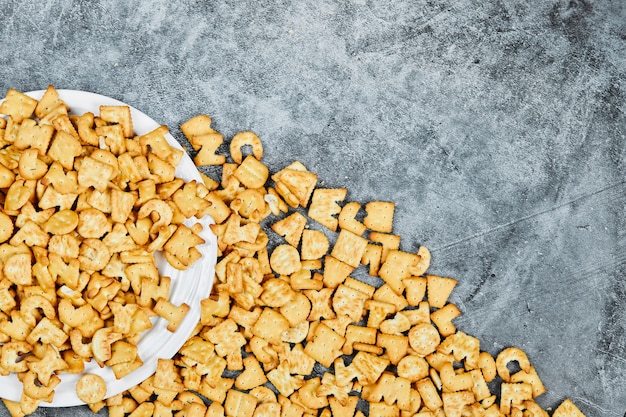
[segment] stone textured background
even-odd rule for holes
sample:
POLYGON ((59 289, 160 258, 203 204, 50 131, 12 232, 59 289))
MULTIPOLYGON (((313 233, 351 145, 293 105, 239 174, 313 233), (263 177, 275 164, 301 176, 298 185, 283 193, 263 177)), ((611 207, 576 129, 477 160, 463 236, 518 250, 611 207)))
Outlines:
MULTIPOLYGON (((568 396, 589 416, 623 416, 626 409, 626 229, 625 196, 626 2, 597 0, 512 1, 428 0, 272 1, 265 5, 255 1, 140 1, 0 0, 0 96, 10 87, 25 91, 54 87, 96 92, 127 102, 169 127, 180 140, 178 124, 199 113, 211 114, 215 128, 229 138, 240 130, 253 130, 264 140, 266 162, 274 171, 297 159, 319 175, 325 186, 346 186, 349 200, 363 202, 378 199, 396 202, 395 232, 403 236, 402 249, 415 250, 424 243, 434 253, 430 271, 460 279, 452 299, 465 313, 456 322, 460 329, 481 339, 481 348, 494 353, 511 344, 524 348, 549 391, 538 402, 552 408, 568 396)), ((88 408, 40 409, 36 415, 90 415, 88 408)), ((0 405, 0 417, 9 415, 0 405)))

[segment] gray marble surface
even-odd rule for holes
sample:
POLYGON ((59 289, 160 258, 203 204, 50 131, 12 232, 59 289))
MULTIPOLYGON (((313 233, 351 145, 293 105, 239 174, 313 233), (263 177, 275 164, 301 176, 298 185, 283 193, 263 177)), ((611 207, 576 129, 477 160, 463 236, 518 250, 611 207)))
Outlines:
MULTIPOLYGON (((127 102, 168 126, 181 139, 177 126, 198 112, 212 115, 215 128, 229 138, 240 130, 255 130, 265 143, 265 161, 274 171, 297 159, 318 174, 326 186, 347 186, 349 200, 364 202, 377 199, 397 202, 394 231, 402 236, 402 249, 411 250, 425 244, 433 253, 431 271, 460 279, 452 299, 465 313, 456 322, 460 329, 479 338, 483 349, 494 353, 511 344, 524 348, 549 391, 538 402, 552 408, 568 396, 589 416, 623 416, 626 409, 626 179, 624 174, 626 117, 626 3, 619 1, 595 0, 498 1, 452 0, 375 0, 274 2, 236 1, 138 1, 0 0, 0 95, 10 87, 23 91, 42 89, 51 83, 58 88, 92 91, 127 102)), ((39 410, 36 415, 90 415, 85 407, 39 410)), ((0 405, 0 417, 9 415, 0 405)))

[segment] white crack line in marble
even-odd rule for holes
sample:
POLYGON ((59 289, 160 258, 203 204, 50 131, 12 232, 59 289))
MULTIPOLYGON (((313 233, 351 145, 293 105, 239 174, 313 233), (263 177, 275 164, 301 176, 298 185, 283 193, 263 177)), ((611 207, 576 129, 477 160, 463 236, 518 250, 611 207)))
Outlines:
POLYGON ((583 194, 567 201, 551 207, 547 209, 524 216, 515 220, 492 227, 486 230, 481 231, 466 237, 444 245, 439 247, 430 249, 431 253, 442 251, 461 244, 487 235, 532 219, 568 206, 579 201, 592 197, 626 184, 626 180, 623 180, 617 183, 612 184, 592 192, 583 194))

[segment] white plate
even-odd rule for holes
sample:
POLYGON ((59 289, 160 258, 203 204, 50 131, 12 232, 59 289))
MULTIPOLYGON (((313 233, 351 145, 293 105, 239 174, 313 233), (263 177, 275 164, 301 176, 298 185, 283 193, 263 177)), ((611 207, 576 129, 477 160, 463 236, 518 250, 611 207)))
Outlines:
MULTIPOLYGON (((171 277, 171 286, 170 301, 176 305, 187 303, 191 308, 175 333, 166 330, 167 322, 160 318, 155 318, 152 327, 142 338, 138 344, 138 351, 144 365, 121 379, 117 380, 109 367, 100 368, 94 361, 86 363, 84 372, 97 374, 103 377, 107 384, 107 398, 122 392, 142 382, 154 373, 159 358, 172 358, 190 336, 200 317, 200 301, 209 296, 212 286, 217 255, 217 244, 215 235, 210 231, 209 225, 214 222, 209 215, 200 220, 190 219, 187 223, 202 222, 203 230, 200 235, 207 242, 197 247, 203 257, 185 271, 176 270, 167 263, 162 256, 157 259, 157 265, 161 275, 171 277)), ((128 105, 117 100, 93 93, 71 90, 58 90, 60 97, 71 109, 71 114, 82 114, 89 111, 98 116, 100 105, 128 105)), ((41 402, 42 407, 64 407, 84 404, 75 394, 75 385, 81 375, 61 373, 61 383, 56 387, 53 403, 41 402)), ((0 398, 16 401, 20 401, 22 386, 14 373, 8 376, 0 376, 0 398)), ((130 105, 135 135, 148 133, 158 127, 158 123, 130 105)), ((189 155, 185 153, 176 170, 176 176, 187 181, 195 180, 202 181, 198 171, 189 155)), ((168 134, 167 139, 172 146, 183 149, 174 137, 168 134)), ((40 99, 44 90, 25 93, 36 99, 40 99)))

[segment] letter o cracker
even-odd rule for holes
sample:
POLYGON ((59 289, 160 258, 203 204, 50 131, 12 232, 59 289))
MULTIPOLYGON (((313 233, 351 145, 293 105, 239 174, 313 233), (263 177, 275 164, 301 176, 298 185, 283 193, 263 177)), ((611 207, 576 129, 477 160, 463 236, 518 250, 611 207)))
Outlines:
POLYGON ((275 248, 270 256, 270 265, 273 271, 281 275, 290 275, 300 270, 301 268, 301 262, 298 250, 289 244, 282 244, 275 248))
POLYGON ((261 160, 263 156, 263 149, 261 141, 257 135, 249 131, 244 131, 236 134, 231 141, 229 146, 232 159, 238 164, 241 164, 243 159, 241 148, 248 144, 252 149, 252 153, 257 160, 261 160))
POLYGON ((423 357, 415 355, 407 355, 400 360, 397 366, 397 370, 398 376, 405 378, 411 381, 411 382, 415 382, 427 377, 429 374, 429 365, 423 357))
POLYGON ((441 340, 440 336, 436 328, 430 324, 426 323, 419 323, 410 329, 408 334, 410 347, 420 355, 425 356, 435 351, 441 340))
POLYGON ((103 400, 106 395, 107 389, 104 379, 98 375, 92 374, 85 374, 80 377, 76 384, 76 393, 79 399, 87 404, 93 404, 103 400))
POLYGON ((511 362, 516 361, 521 369, 526 372, 530 372, 530 363, 525 353, 520 349, 516 347, 508 347, 500 352, 497 356, 495 362, 498 375, 506 382, 510 382, 511 377, 507 365, 511 362))

